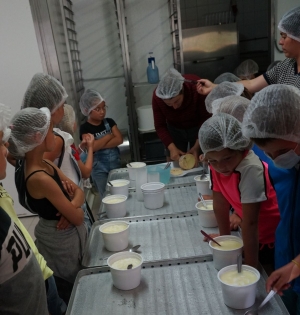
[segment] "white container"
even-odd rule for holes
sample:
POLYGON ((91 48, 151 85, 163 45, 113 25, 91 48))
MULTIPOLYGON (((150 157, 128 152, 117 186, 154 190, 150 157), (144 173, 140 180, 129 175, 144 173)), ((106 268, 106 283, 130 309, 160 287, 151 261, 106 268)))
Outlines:
POLYGON ((209 209, 206 209, 201 201, 197 203, 196 204, 195 206, 198 211, 199 221, 200 219, 200 225, 203 227, 216 227, 218 226, 214 211, 212 205, 213 205, 213 201, 211 200, 207 200, 205 201, 208 208, 209 209))
POLYGON ((214 243, 210 240, 209 245, 211 249, 213 254, 213 258, 214 266, 217 270, 219 270, 227 266, 235 264, 237 262, 237 258, 239 254, 242 254, 243 244, 243 242, 241 238, 231 235, 225 235, 223 236, 219 236, 214 238, 217 242, 229 240, 230 241, 236 241, 240 243, 240 247, 236 249, 231 249, 227 250, 217 245, 215 246, 211 245, 214 243))
POLYGON ((143 201, 143 194, 141 188, 142 185, 146 183, 147 183, 147 170, 146 166, 142 167, 141 167, 137 169, 136 168, 135 177, 136 175, 135 182, 136 192, 137 200, 139 201, 143 201))
POLYGON ((225 273, 229 271, 236 270, 238 265, 231 265, 221 269, 218 273, 218 280, 220 281, 223 295, 224 303, 228 306, 235 309, 245 309, 251 307, 255 303, 256 291, 257 282, 259 281, 260 277, 260 273, 254 268, 250 266, 246 265, 242 265, 242 271, 246 270, 251 272, 256 275, 257 279, 254 283, 243 286, 232 285, 224 283, 221 279, 220 276, 225 273))
POLYGON ((130 290, 135 288, 140 285, 141 275, 141 266, 143 262, 142 256, 136 253, 126 251, 118 253, 112 255, 108 258, 107 263, 110 268, 111 273, 114 286, 119 289, 124 290, 130 290), (122 259, 127 259, 130 258, 134 258, 139 260, 139 265, 131 269, 119 270, 111 266, 116 262, 122 259))
POLYGON ((124 195, 128 197, 128 190, 130 182, 129 180, 123 179, 119 179, 117 180, 113 180, 109 182, 112 183, 113 186, 109 185, 109 183, 107 183, 107 185, 109 188, 110 193, 113 195, 117 194, 124 195))
POLYGON ((148 131, 153 130, 155 129, 154 124, 154 119, 153 114, 152 105, 145 105, 137 108, 138 125, 138 129, 141 131, 148 131))
POLYGON ((203 195, 212 195, 212 190, 210 188, 210 181, 209 176, 207 173, 207 178, 203 180, 200 179, 200 175, 194 177, 195 182, 196 180, 197 194, 199 194, 199 192, 203 195))
POLYGON ((143 193, 144 204, 145 208, 153 210, 156 209, 163 207, 164 201, 164 196, 165 184, 159 182, 155 183, 156 182, 152 183, 142 184, 141 189, 143 193))
POLYGON ((129 239, 129 223, 124 221, 111 221, 100 226, 99 229, 102 235, 106 249, 109 251, 119 251, 123 250, 128 247, 129 239), (117 226, 124 226, 125 228, 124 230, 117 232, 105 232, 104 230, 109 227, 114 227, 117 226))
POLYGON ((128 170, 130 180, 135 180, 136 178, 136 174, 135 176, 136 170, 137 169, 143 167, 147 166, 146 165, 146 163, 142 162, 131 162, 129 166, 129 164, 126 165, 128 170))
POLYGON ((102 199, 102 202, 105 204, 106 214, 108 218, 117 218, 124 217, 126 214, 126 204, 127 196, 123 195, 111 195, 102 199))

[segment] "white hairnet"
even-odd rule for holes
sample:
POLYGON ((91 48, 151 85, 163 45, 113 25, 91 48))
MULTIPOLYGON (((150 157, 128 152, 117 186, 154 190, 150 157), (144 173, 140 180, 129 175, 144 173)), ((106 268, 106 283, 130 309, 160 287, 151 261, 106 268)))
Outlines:
POLYGON ((68 96, 65 89, 58 80, 51 76, 46 74, 40 73, 36 73, 33 77, 25 93, 22 106, 22 109, 30 107, 40 108, 45 107, 49 109, 52 115, 59 107, 63 105, 68 96))
POLYGON ((182 89, 184 78, 176 69, 172 68, 168 70, 168 71, 161 79, 156 89, 156 96, 162 99, 170 99, 180 94, 180 92, 182 89))
POLYGON ((253 97, 248 108, 245 113, 242 125, 243 134, 249 138, 271 138, 282 139, 295 142, 300 143, 300 93, 299 89, 293 86, 280 84, 274 84, 263 89, 253 97))
POLYGON ((227 72, 225 73, 224 73, 218 76, 214 81, 215 84, 219 84, 226 81, 229 82, 236 82, 241 81, 241 79, 233 74, 234 73, 227 72))
POLYGON ((251 141, 247 138, 242 135, 242 131, 240 122, 232 116, 224 113, 220 113, 213 116, 204 122, 201 127, 199 131, 198 137, 200 146, 204 154, 208 152, 215 151, 220 151, 225 148, 242 151, 249 148, 251 145, 251 141))
POLYGON ((74 131, 74 126, 76 118, 74 110, 72 106, 68 104, 65 104, 64 107, 64 115, 62 119, 57 125, 57 127, 63 131, 73 135, 74 131))
POLYGON ((9 140, 9 146, 8 151, 14 156, 22 157, 28 152, 32 150, 43 142, 47 134, 50 124, 51 118, 51 114, 48 108, 43 107, 39 109, 35 108, 26 108, 21 110, 15 114, 11 121, 11 134, 9 140))
POLYGON ((2 140, 3 142, 7 142, 10 135, 10 130, 11 129, 7 128, 10 122, 11 112, 11 111, 10 107, 0 103, 0 131, 4 132, 3 133, 2 140))
POLYGON ((218 113, 225 113, 230 115, 234 117, 240 122, 242 122, 244 114, 246 110, 250 103, 250 100, 249 100, 244 97, 239 96, 235 95, 231 95, 233 96, 228 96, 221 99, 219 99, 215 100, 212 104, 212 111, 213 115, 217 114, 218 113))
POLYGON ((287 34, 287 36, 299 42, 300 42, 300 7, 297 7, 284 14, 278 25, 278 29, 282 32, 287 34))
POLYGON ((100 93, 95 90, 89 89, 87 89, 83 94, 80 99, 80 101, 79 103, 81 111, 84 116, 88 116, 90 112, 94 109, 101 103, 106 100, 100 95, 100 93))
POLYGON ((212 104, 215 100, 226 97, 226 96, 235 95, 239 95, 239 96, 243 93, 244 89, 244 87, 242 84, 230 82, 222 82, 213 89, 208 95, 205 100, 205 102, 206 108, 209 113, 212 113, 212 104))
POLYGON ((243 79, 251 79, 251 75, 258 73, 259 69, 258 65, 255 61, 251 59, 248 59, 244 61, 237 67, 236 72, 237 76, 239 77, 243 77, 243 79))

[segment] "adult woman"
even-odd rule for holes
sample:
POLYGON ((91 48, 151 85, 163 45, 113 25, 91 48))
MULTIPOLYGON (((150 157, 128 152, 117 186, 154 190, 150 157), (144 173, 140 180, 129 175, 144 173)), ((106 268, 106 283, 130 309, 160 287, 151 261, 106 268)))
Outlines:
POLYGON ((193 154, 197 162, 200 151, 198 140, 198 131, 203 122, 210 117, 209 113, 206 111, 204 102, 205 98, 197 93, 196 87, 195 83, 187 82, 190 80, 199 80, 200 78, 194 75, 188 75, 182 76, 176 69, 170 69, 163 77, 153 93, 152 102, 155 130, 166 148, 166 152, 167 160, 179 160, 180 156, 187 152, 193 154))
MULTIPOLYGON (((280 21, 278 27, 281 37, 279 42, 286 57, 286 59, 279 63, 274 67, 262 75, 261 75, 254 79, 241 81, 239 83, 243 84, 251 93, 257 92, 271 84, 287 84, 292 85, 300 89, 300 12, 300 7, 296 7, 284 15, 280 21)), ((197 88, 198 92, 203 95, 207 95, 216 85, 208 80, 203 79, 199 81, 197 88)))

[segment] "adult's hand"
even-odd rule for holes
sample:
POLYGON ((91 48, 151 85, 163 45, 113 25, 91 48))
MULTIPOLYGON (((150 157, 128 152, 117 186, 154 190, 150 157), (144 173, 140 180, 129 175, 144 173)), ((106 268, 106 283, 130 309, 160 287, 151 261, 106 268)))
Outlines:
MULTIPOLYGON (((272 289, 276 291, 280 296, 284 293, 281 291, 285 290, 290 287, 290 286, 289 282, 300 276, 300 269, 297 265, 292 262, 291 262, 286 265, 273 272, 267 280, 266 284, 266 288, 267 292, 268 292, 272 289)), ((299 259, 296 260, 299 261, 299 259)))
POLYGON ((217 86, 217 85, 208 80, 204 79, 200 79, 202 80, 198 80, 197 87, 197 91, 198 93, 203 95, 207 95, 211 92, 213 88, 217 86))
POLYGON ((178 149, 175 145, 176 144, 171 143, 168 147, 168 148, 170 152, 170 156, 171 160, 176 161, 178 161, 180 157, 180 156, 185 154, 186 153, 178 149))
POLYGON ((56 216, 60 216, 60 219, 57 224, 57 230, 64 230, 68 228, 71 224, 65 217, 60 214, 62 213, 57 213, 56 216))
POLYGON ((195 159, 195 162, 194 167, 198 167, 199 165, 199 159, 198 161, 199 153, 199 149, 200 151, 199 147, 195 147, 195 146, 191 148, 187 153, 189 153, 193 155, 195 159))

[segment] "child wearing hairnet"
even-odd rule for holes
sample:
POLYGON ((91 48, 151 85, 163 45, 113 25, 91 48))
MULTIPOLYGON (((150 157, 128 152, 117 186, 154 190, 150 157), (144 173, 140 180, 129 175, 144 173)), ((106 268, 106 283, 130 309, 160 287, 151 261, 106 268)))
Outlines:
POLYGON ((24 158, 25 162, 25 179, 27 202, 29 206, 40 218, 35 228, 36 244, 39 251, 45 258, 49 266, 53 271, 59 294, 67 304, 69 299, 76 276, 81 267, 81 261, 87 237, 87 230, 83 223, 84 217, 84 213, 81 207, 84 201, 84 193, 79 187, 62 173, 62 171, 51 162, 43 158, 44 153, 53 150, 55 146, 55 140, 53 132, 53 123, 51 119, 51 114, 48 108, 25 108, 17 113, 11 120, 11 135, 9 141, 11 145, 9 149, 13 156, 19 156, 24 158), (64 216, 68 222, 68 224, 65 229, 60 229, 60 216, 64 216), (68 189, 64 189, 63 183, 68 189))
MULTIPOLYGON (((278 44, 282 46, 282 51, 285 55, 286 59, 276 64, 273 68, 269 69, 263 74, 255 78, 240 81, 249 92, 253 94, 272 84, 285 84, 294 86, 300 89, 300 11, 300 6, 299 6, 285 13, 279 22, 278 27, 281 37, 278 44)), ((214 89, 216 85, 208 80, 204 79, 198 81, 197 88, 198 92, 203 95, 207 95, 214 89)), ((244 69, 242 68, 241 74, 244 74, 244 69)))
POLYGON ((241 224, 244 247, 245 264, 258 268, 258 261, 265 265, 269 265, 273 263, 273 255, 275 236, 275 230, 279 221, 279 213, 275 191, 269 179, 268 168, 267 164, 263 162, 250 150, 251 142, 241 134, 241 125, 237 119, 227 114, 220 113, 215 115, 204 123, 199 131, 199 138, 200 146, 209 164, 211 172, 211 181, 213 193, 213 206, 218 224, 220 235, 230 235, 229 209, 231 205, 242 220, 241 224))
MULTIPOLYGON (((0 189, 0 292, 0 312, 3 314, 30 314, 37 315, 41 314, 45 315, 48 314, 47 305, 45 280, 52 276, 52 271, 48 268, 44 259, 38 252, 29 234, 18 218, 13 208, 13 201, 1 184, 0 189), (30 294, 27 293, 29 288, 30 294)), ((10 109, 6 106, 0 103, 0 181, 6 177, 6 166, 7 142, 10 132, 8 128, 10 116, 10 109)))
POLYGON ((277 270, 272 273, 267 281, 267 292, 272 288, 280 294, 290 314, 300 314, 300 231, 299 227, 300 217, 300 171, 299 167, 300 157, 300 92, 297 88, 287 85, 273 85, 264 89, 255 95, 245 113, 242 125, 243 134, 247 137, 252 139, 261 150, 274 161, 275 166, 284 170, 289 176, 285 176, 284 185, 281 190, 281 195, 278 199, 280 214, 280 222, 276 231, 275 252, 275 269, 277 270))
POLYGON ((84 93, 81 97, 80 102, 80 108, 83 115, 87 117, 87 121, 80 126, 80 136, 82 140, 86 134, 92 134, 95 138, 93 147, 94 153, 94 158, 92 172, 92 178, 100 195, 101 199, 105 191, 109 172, 114 169, 121 167, 119 145, 123 143, 123 137, 114 120, 110 118, 106 118, 106 111, 107 107, 104 98, 97 91, 88 89, 84 93))

